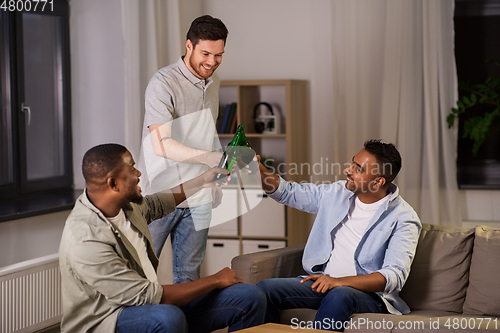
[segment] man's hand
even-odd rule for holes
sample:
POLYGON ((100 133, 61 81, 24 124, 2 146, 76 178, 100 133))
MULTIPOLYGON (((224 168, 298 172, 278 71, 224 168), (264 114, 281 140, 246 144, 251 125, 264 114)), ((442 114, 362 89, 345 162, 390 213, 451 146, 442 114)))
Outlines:
POLYGON ((386 283, 385 277, 379 272, 370 273, 370 274, 355 276, 348 276, 337 278, 320 274, 310 275, 301 280, 301 283, 311 280, 315 281, 310 288, 319 293, 325 293, 334 288, 344 286, 367 292, 377 292, 384 291, 386 283))
POLYGON ((225 185, 227 181, 223 183, 220 181, 214 181, 214 177, 219 173, 228 174, 227 170, 220 168, 212 168, 199 176, 175 187, 170 190, 174 196, 175 201, 177 206, 178 205, 189 197, 203 188, 208 188, 212 187, 225 185))
POLYGON ((218 166, 219 163, 223 153, 221 152, 214 151, 212 152, 208 152, 202 155, 202 163, 206 164, 207 165, 211 168, 218 166))
POLYGON ((276 175, 270 170, 265 167, 260 161, 260 155, 256 155, 257 160, 261 178, 262 186, 263 190, 267 193, 269 194, 274 192, 278 189, 280 181, 279 177, 276 175))
POLYGON ((227 267, 216 273, 210 276, 201 278, 191 282, 167 285, 163 285, 163 294, 160 303, 165 304, 170 304, 178 306, 184 305, 202 296, 215 289, 221 289, 243 282, 235 273, 235 271, 227 267))
POLYGON ((310 275, 301 280, 300 282, 303 283, 310 280, 315 280, 311 287, 313 291, 320 293, 325 293, 332 289, 336 287, 341 286, 340 280, 337 278, 331 277, 327 275, 317 274, 315 275, 310 275))
POLYGON ((229 174, 228 170, 221 168, 215 167, 210 169, 201 175, 199 177, 202 182, 201 186, 205 188, 211 187, 215 187, 215 186, 219 187, 225 184, 228 180, 228 178, 225 179, 225 182, 218 181, 214 181, 215 176, 220 173, 223 174, 229 174))
POLYGON ((223 195, 222 189, 218 186, 214 186, 213 188, 212 186, 212 199, 213 197, 212 205, 212 209, 214 209, 216 208, 221 204, 223 195))
POLYGON ((231 269, 227 267, 225 267, 225 268, 218 272, 213 275, 212 276, 216 282, 216 286, 218 289, 222 289, 238 283, 243 283, 242 279, 237 276, 233 269, 231 269))

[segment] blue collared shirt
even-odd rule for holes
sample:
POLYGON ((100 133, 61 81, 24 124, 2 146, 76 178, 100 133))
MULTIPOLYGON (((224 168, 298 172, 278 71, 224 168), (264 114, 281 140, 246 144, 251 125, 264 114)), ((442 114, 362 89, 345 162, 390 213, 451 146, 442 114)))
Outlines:
MULTIPOLYGON (((363 275, 378 272, 386 278, 385 291, 377 293, 384 301, 390 313, 397 314, 406 314, 410 312, 409 308, 399 296, 399 292, 402 288, 410 272, 410 267, 414 257, 421 227, 420 219, 412 208, 399 194, 399 189, 392 183, 389 188, 390 196, 389 200, 378 209, 371 220, 354 253, 354 258, 357 275, 363 275)), ((332 239, 342 221, 348 213, 350 205, 353 205, 356 195, 345 187, 345 180, 329 184, 315 185, 310 183, 300 184, 281 179, 278 189, 269 196, 275 200, 288 206, 317 215, 305 247, 302 261, 303 267, 308 274, 322 274, 330 257, 333 246, 332 239)))

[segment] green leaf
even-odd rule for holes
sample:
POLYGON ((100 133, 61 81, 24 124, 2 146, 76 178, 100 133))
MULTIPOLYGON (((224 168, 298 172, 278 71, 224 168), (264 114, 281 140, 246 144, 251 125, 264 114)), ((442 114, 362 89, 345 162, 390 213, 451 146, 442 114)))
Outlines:
POLYGON ((455 117, 457 117, 453 114, 449 114, 447 117, 448 128, 452 128, 454 124, 455 120, 455 117))
POLYGON ((477 98, 475 94, 473 92, 470 97, 472 103, 475 104, 477 103, 477 98))
POLYGON ((458 110, 456 108, 452 108, 452 113, 454 114, 458 114, 458 110))
POLYGON ((468 97, 466 96, 465 95, 462 99, 462 100, 465 104, 469 106, 472 105, 472 104, 468 97))
POLYGON ((457 106, 458 104, 459 109, 465 109, 465 106, 462 101, 458 100, 460 101, 457 101, 457 106))
POLYGON ((476 156, 479 149, 487 138, 489 137, 491 128, 492 120, 495 116, 494 112, 490 112, 481 117, 477 116, 470 118, 464 122, 464 128, 463 137, 471 139, 473 142, 473 147, 472 151, 474 156, 476 156))

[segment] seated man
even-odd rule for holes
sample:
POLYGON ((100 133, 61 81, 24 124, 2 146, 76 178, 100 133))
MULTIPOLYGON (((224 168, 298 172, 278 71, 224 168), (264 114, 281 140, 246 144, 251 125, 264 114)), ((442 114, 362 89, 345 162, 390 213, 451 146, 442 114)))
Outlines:
POLYGON ((223 169, 214 168, 166 193, 159 193, 143 197, 138 185, 141 174, 134 166, 132 155, 125 147, 115 144, 104 144, 92 148, 84 155, 82 167, 87 189, 78 199, 66 222, 59 251, 62 282, 63 316, 61 327, 63 332, 208 332, 228 326, 231 331, 262 324, 265 312, 265 296, 258 287, 243 283, 233 270, 226 268, 211 276, 187 283, 161 286, 158 282, 156 272, 158 261, 152 246, 148 223, 169 214, 181 202, 201 188, 212 186, 211 182, 216 173, 227 172, 223 169))
POLYGON ((326 185, 288 183, 259 164, 264 189, 275 200, 286 205, 317 215, 305 247, 302 261, 304 270, 310 275, 304 277, 262 280, 258 285, 267 294, 266 322, 278 322, 282 309, 309 308, 318 310, 315 319, 316 329, 343 331, 353 313, 381 313, 406 314, 411 311, 398 294, 407 279, 415 252, 421 226, 418 216, 399 194, 398 188, 392 182, 401 168, 401 157, 394 145, 374 140, 365 142, 364 147, 352 160, 352 164, 345 170, 348 180, 326 185))

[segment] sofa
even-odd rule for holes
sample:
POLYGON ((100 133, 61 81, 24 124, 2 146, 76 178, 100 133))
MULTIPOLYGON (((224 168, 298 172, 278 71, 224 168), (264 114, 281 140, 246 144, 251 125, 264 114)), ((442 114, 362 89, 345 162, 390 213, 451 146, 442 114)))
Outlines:
MULTIPOLYGON (((354 314, 351 319, 351 325, 347 326, 345 331, 368 332, 404 332, 408 331, 431 332, 476 332, 500 330, 500 230, 485 226, 477 226, 470 230, 446 226, 423 224, 415 256, 408 279, 400 293, 401 298, 408 304, 412 311, 407 315, 377 314, 354 314)), ((243 255, 233 258, 232 267, 245 282, 255 284, 264 279, 280 277, 292 277, 305 274, 301 262, 304 244, 285 248, 243 255)), ((289 309, 282 312, 280 323, 290 325, 294 328, 319 328, 318 323, 314 321, 315 309, 289 309)))

